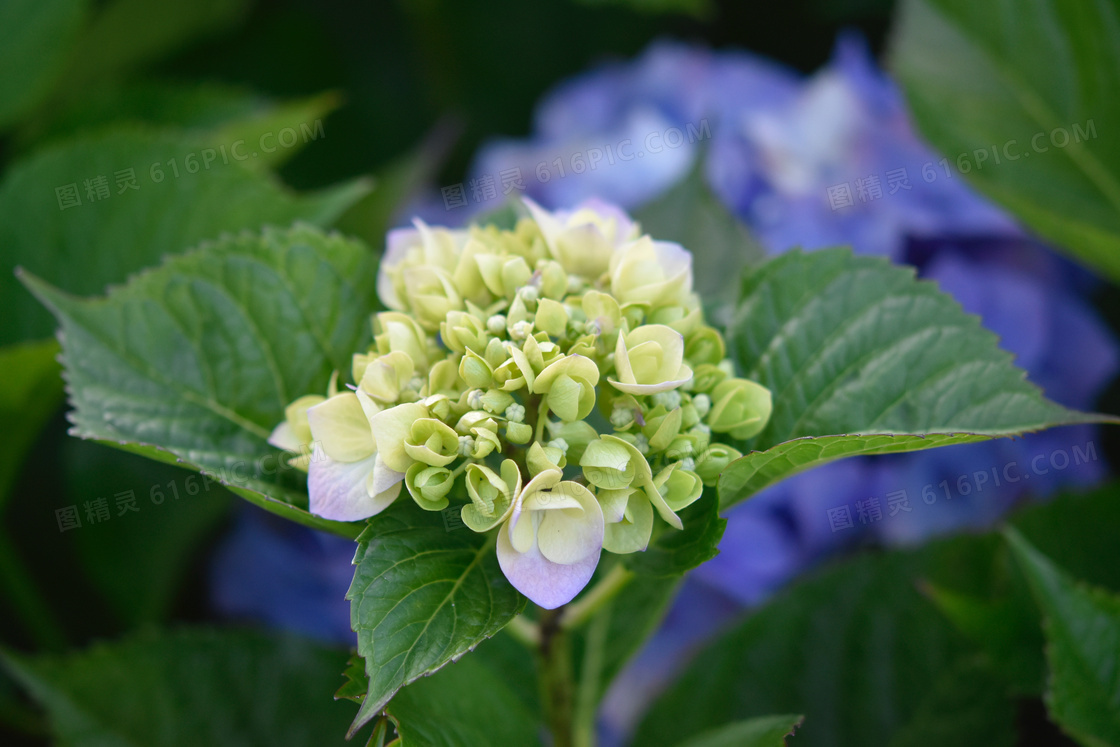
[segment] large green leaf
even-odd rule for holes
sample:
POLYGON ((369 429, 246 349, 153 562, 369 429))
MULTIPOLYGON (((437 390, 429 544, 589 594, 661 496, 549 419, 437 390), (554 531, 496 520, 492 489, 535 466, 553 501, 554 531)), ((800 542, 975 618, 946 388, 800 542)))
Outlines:
MULTIPOLYGON (((230 157, 226 163, 217 155, 206 170, 201 167, 201 151, 207 144, 193 136, 128 129, 79 138, 48 148, 14 166, 0 185, 0 267, 21 266, 69 292, 84 295, 103 292, 107 284, 124 280, 130 274, 157 263, 164 254, 179 252, 224 232, 258 228, 267 224, 288 225, 297 219, 327 225, 368 189, 364 182, 351 183, 315 196, 295 196, 266 175, 252 173, 230 157), (107 197, 90 202, 84 182, 102 177, 106 180, 107 197), (83 204, 61 209, 57 189, 72 185, 83 204), (118 183, 118 173, 132 168, 137 189, 128 189, 118 183), (187 157, 194 155, 195 173, 188 173, 187 157)), ((0 329, 0 344, 49 336, 53 326, 48 315, 18 283, 9 271, 0 273, 0 291, 6 323, 0 329)))
POLYGON ((321 520, 308 514, 305 482, 300 472, 286 467, 279 452, 265 442, 272 428, 283 419, 284 406, 305 393, 325 392, 332 370, 348 370, 350 356, 369 341, 369 314, 375 294, 372 256, 365 247, 336 235, 326 235, 308 225, 228 237, 167 261, 157 269, 140 274, 102 298, 79 299, 27 274, 24 281, 59 319, 74 434, 200 470, 262 507, 302 523, 354 536, 354 526, 321 520))
POLYGON ((792 736, 803 720, 803 716, 789 715, 777 715, 760 717, 732 724, 700 734, 681 743, 678 747, 785 747, 787 736, 792 736))
POLYGON ((507 582, 498 565, 493 539, 464 529, 449 532, 439 513, 420 511, 411 501, 403 500, 371 519, 358 540, 355 575, 346 597, 351 600, 351 625, 358 635, 358 651, 364 657, 371 684, 351 730, 358 729, 381 711, 397 690, 455 660, 498 631, 523 609, 526 600, 507 582))
MULTIPOLYGON (((479 662, 476 654, 442 669, 431 677, 424 677, 399 691, 387 705, 386 710, 403 745, 410 747, 474 747, 482 745, 533 745, 538 743, 540 724, 524 706, 505 679, 479 662)), ((527 657, 523 666, 530 665, 527 657)))
POLYGON ((1044 628, 1048 644, 1046 651, 1050 672, 1046 701, 1051 717, 1082 744, 1097 747, 1120 744, 1120 671, 1116 668, 1120 659, 1120 596, 1098 588, 1079 585, 1033 547, 1016 531, 1012 529, 1005 533, 1013 553, 1026 574, 1045 619, 1044 628))
POLYGON ((0 651, 0 662, 47 712, 58 743, 74 747, 143 745, 150 747, 238 746, 250 744, 287 745, 342 745, 350 708, 329 698, 347 654, 304 641, 247 632, 188 631, 149 633, 116 642, 98 644, 84 651, 54 656, 32 656, 0 651))
POLYGON ((973 2, 969 0, 906 0, 902 5, 893 42, 892 67, 904 85, 912 111, 922 131, 976 187, 1014 211, 1027 225, 1115 279, 1120 279, 1120 143, 1113 135, 1120 126, 1120 5, 1113 0, 1082 2, 1055 0, 973 2))
POLYGON ((1012 363, 1012 356, 998 347, 998 338, 930 282, 916 280, 912 269, 896 266, 882 258, 858 256, 839 248, 807 253, 795 250, 771 260, 748 275, 729 334, 729 344, 743 374, 768 386, 773 392, 773 413, 767 427, 751 442, 756 451, 729 465, 720 478, 720 502, 725 507, 788 475, 847 456, 899 452, 1023 433, 1063 424, 1100 421, 1108 418, 1074 412, 1048 400, 1012 363))
POLYGON ((133 454, 107 449, 96 443, 67 438, 63 443, 62 465, 70 495, 75 497, 83 523, 82 531, 71 534, 73 546, 84 575, 105 598, 116 619, 129 628, 165 622, 182 594, 192 562, 201 563, 234 500, 228 491, 204 478, 133 454), (134 494, 136 511, 118 509, 118 495, 134 494), (88 513, 86 508, 104 500, 109 513, 88 513))
POLYGON ((63 393, 57 358, 59 347, 53 339, 38 342, 14 345, 0 348, 0 370, 5 372, 4 385, 0 389, 0 421, 5 423, 4 438, 0 452, 0 510, 4 505, 10 488, 17 475, 23 458, 45 423, 61 401, 63 393))
POLYGON ((0 78, 0 130, 9 125, 22 114, 37 104, 49 91, 51 85, 62 70, 69 48, 79 30, 87 9, 87 0, 6 0, 0 7, 0 78))
POLYGON ((37 139, 55 140, 114 125, 151 126, 187 131, 197 136, 200 144, 213 150, 215 155, 208 157, 200 150, 196 159, 208 161, 210 167, 231 159, 231 149, 236 148, 244 166, 257 169, 279 166, 309 144, 327 136, 322 119, 339 105, 340 97, 332 92, 286 101, 277 101, 241 87, 215 83, 164 81, 143 81, 137 83, 98 87, 50 122, 45 132, 33 133, 37 139))
MULTIPOLYGON (((798 583, 713 642, 696 657, 679 680, 652 705, 631 744, 673 744, 712 726, 775 713, 805 713, 808 717, 795 742, 804 745, 881 745, 922 713, 929 690, 971 646, 918 591, 915 584, 937 570, 936 578, 977 575, 981 560, 990 557, 992 544, 978 549, 973 540, 955 540, 920 552, 858 557, 798 583)), ((981 737, 953 744, 985 744, 981 737)))

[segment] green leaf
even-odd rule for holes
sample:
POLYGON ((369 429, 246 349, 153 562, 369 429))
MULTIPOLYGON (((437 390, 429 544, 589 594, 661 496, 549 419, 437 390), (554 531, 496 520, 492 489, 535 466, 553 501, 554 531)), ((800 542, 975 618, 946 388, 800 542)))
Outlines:
POLYGON ((0 510, 4 506, 10 489, 21 467, 23 458, 62 399, 63 391, 59 367, 56 359, 59 352, 58 343, 52 340, 0 347, 0 370, 5 372, 4 386, 0 388, 0 419, 5 425, 3 447, 0 451, 0 510))
POLYGON ((677 530, 659 522, 655 535, 645 551, 623 555, 622 560, 628 568, 638 574, 652 576, 676 576, 702 564, 718 555, 718 545, 726 527, 727 520, 719 517, 719 504, 715 491, 708 489, 700 499, 679 513, 684 526, 683 530, 677 530))
POLYGON ((372 256, 365 247, 336 235, 326 235, 307 225, 223 238, 141 274, 103 298, 77 299, 28 274, 23 280, 59 319, 74 435, 106 442, 154 458, 200 470, 261 507, 307 525, 354 536, 356 526, 318 519, 307 512, 305 477, 282 460, 280 453, 266 442, 272 428, 283 420, 284 406, 305 393, 325 392, 332 370, 349 370, 350 356, 369 342, 368 314, 374 303, 375 279, 372 256))
POLYGON ((793 735, 805 718, 799 715, 777 715, 756 718, 732 724, 700 734, 681 743, 678 747, 784 747, 787 743, 785 738, 793 735))
POLYGON ((475 747, 481 745, 531 745, 539 743, 540 724, 524 706, 503 678, 486 667, 473 655, 440 670, 432 676, 420 679, 399 691, 385 708, 403 744, 409 747, 475 747))
POLYGON ((1112 135, 1120 124, 1120 5, 1107 1, 1084 3, 1050 0, 1023 3, 956 0, 908 0, 902 4, 893 41, 892 67, 903 84, 914 116, 924 135, 979 189, 1017 214, 1027 225, 1115 279, 1120 279, 1120 145, 1112 135))
POLYGON ((113 745, 177 746, 182 745, 342 745, 350 708, 328 697, 346 653, 300 640, 246 632, 185 631, 141 634, 117 642, 97 644, 84 651, 56 656, 32 656, 0 651, 0 662, 47 712, 58 743, 74 747, 113 745))
POLYGON ((1078 584, 1033 547, 1013 528, 1004 533, 1016 559, 1026 574, 1045 619, 1044 630, 1048 644, 1046 652, 1050 675, 1046 701, 1051 717, 1082 744, 1102 747, 1120 743, 1120 677, 1116 665, 1120 658, 1120 596, 1101 589, 1078 584))
POLYGON ((326 136, 321 119, 340 105, 340 96, 332 92, 286 101, 276 101, 244 88, 227 84, 165 81, 145 81, 126 85, 98 87, 50 122, 45 132, 32 133, 36 138, 55 140, 110 126, 154 126, 188 132, 216 153, 210 158, 200 151, 196 157, 200 161, 207 160, 210 168, 233 159, 230 152, 238 140, 237 152, 244 157, 242 165, 258 171, 281 165, 310 143, 326 136))
POLYGON ((58 99, 66 100, 82 95, 92 86, 161 58, 166 57, 190 44, 236 25, 244 18, 251 4, 250 0, 175 0, 154 4, 141 0, 112 0, 102 6, 90 25, 83 31, 70 55, 55 95, 58 99))
MULTIPOLYGON (((919 552, 856 557, 797 583, 718 638, 698 654, 679 679, 649 709, 632 744, 674 744, 715 725, 776 713, 805 713, 809 717, 795 739, 799 745, 858 745, 887 744, 893 734, 919 715, 928 692, 952 663, 972 648, 918 591, 915 583, 931 575, 943 581, 976 575, 979 557, 991 556, 990 544, 984 553, 976 553, 977 543, 968 539, 936 544, 919 552)), ((976 740, 954 744, 984 744, 976 740)))
POLYGON ((120 451, 109 451, 98 444, 72 439, 64 440, 61 469, 65 472, 68 494, 74 497, 83 521, 82 531, 73 533, 73 547, 85 576, 105 598, 116 619, 129 628, 165 622, 182 593, 191 562, 202 563, 204 554, 232 505, 230 493, 202 477, 120 451), (108 519, 91 522, 85 505, 104 498, 109 510, 108 519), (136 510, 123 513, 117 507, 117 495, 130 492, 134 494, 136 510))
POLYGON ((7 127, 39 102, 48 93, 53 82, 61 72, 71 45, 79 30, 87 10, 87 0, 6 0, 0 7, 0 70, 5 71, 0 77, 0 129, 7 127))
MULTIPOLYGON (((9 171, 0 188, 0 267, 21 266, 69 292, 83 295, 103 292, 106 285, 158 262, 163 255, 181 251, 224 232, 257 229, 266 224, 288 225, 297 219, 327 225, 365 192, 365 184, 357 181, 314 196, 295 196, 267 176, 250 172, 231 158, 224 164, 219 156, 206 168, 187 173, 186 156, 200 154, 205 145, 193 136, 123 129, 61 143, 20 162, 9 171), (110 196, 90 202, 84 181, 104 176, 110 196), (83 204, 61 209, 56 190, 72 184, 83 204), (115 173, 133 168, 138 189, 120 189, 115 173)), ((53 328, 50 317, 20 286, 9 271, 0 273, 0 297, 3 301, 5 323, 0 330, 0 344, 49 336, 53 328)))
POLYGON ((882 258, 853 255, 849 248, 837 248, 811 252, 793 251, 772 259, 747 276, 728 342, 744 375, 769 387, 773 393, 773 413, 767 427, 752 441, 755 451, 732 463, 720 477, 720 503, 726 508, 785 476, 847 456, 899 452, 1018 434, 1058 425, 1115 419, 1073 412, 1050 401, 1012 363, 1012 355, 998 348, 998 338, 932 283, 916 280, 912 269, 896 266, 882 258))
POLYGON ((466 530, 448 531, 439 512, 418 511, 411 501, 401 501, 371 519, 358 540, 355 576, 346 597, 351 600, 351 625, 358 635, 358 651, 365 659, 370 682, 368 692, 351 729, 351 733, 377 715, 398 689, 462 656, 498 631, 523 609, 526 600, 507 582, 498 565, 493 538, 466 530))
POLYGON ((937 679, 911 719, 889 742, 889 747, 935 747, 972 744, 994 747, 1015 747, 1019 742, 1016 732, 1016 703, 1006 694, 1003 682, 986 664, 976 660, 962 659, 937 679))
POLYGON ((734 301, 734 282, 746 266, 759 263, 764 258, 764 252, 740 221, 724 207, 708 186, 703 173, 704 158, 697 158, 696 165, 688 177, 674 186, 662 196, 636 210, 633 216, 641 223, 642 231, 663 240, 677 242, 693 253, 693 273, 696 291, 705 299, 705 308, 711 313, 712 301, 734 301))

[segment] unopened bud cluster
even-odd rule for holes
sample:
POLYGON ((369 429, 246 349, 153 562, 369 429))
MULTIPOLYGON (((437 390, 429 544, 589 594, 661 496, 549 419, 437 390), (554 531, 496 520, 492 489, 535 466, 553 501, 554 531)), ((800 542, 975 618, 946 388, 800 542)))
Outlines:
POLYGON ((512 584, 544 608, 568 602, 591 579, 602 549, 621 554, 646 549, 656 516, 680 530, 679 511, 695 501, 739 452, 713 440, 723 434, 742 440, 760 432, 771 413, 770 391, 752 381, 735 377, 720 333, 704 323, 700 301, 692 289, 691 254, 678 245, 645 237, 623 212, 597 203, 570 213, 549 213, 526 200, 530 212, 510 231, 491 226, 452 230, 424 225, 390 232, 377 290, 388 311, 373 316, 373 347, 353 356, 352 387, 296 400, 272 437, 275 445, 291 449, 314 443, 320 452, 300 463, 308 469, 311 512, 335 520, 360 520, 383 510, 405 490, 421 509, 437 511, 462 502, 462 522, 478 533, 500 527, 497 546, 500 564, 512 584))

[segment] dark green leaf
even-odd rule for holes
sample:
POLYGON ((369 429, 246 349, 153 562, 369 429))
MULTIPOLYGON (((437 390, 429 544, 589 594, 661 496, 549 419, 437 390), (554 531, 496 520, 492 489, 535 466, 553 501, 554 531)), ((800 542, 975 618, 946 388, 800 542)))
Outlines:
POLYGON ((720 477, 720 502, 725 508, 790 474, 846 456, 897 452, 1023 433, 1063 424, 1104 421, 1110 418, 1073 412, 1050 401, 1012 363, 1012 355, 998 348, 998 338, 932 283, 916 280, 912 269, 895 266, 881 258, 854 255, 848 248, 809 252, 793 251, 769 261, 747 277, 728 341, 744 375, 769 387, 773 393, 773 414, 766 428, 752 442, 756 451, 731 464, 720 477), (822 435, 828 439, 793 441, 822 435))
POLYGON ((889 742, 890 747, 941 747, 945 745, 984 745, 988 747, 1014 747, 1019 743, 1016 731, 1016 703, 1006 695, 1003 683, 985 664, 970 659, 962 659, 942 674, 932 686, 913 717, 889 742))
POLYGON ((142 273, 104 298, 80 300, 27 275, 25 281, 59 318, 75 436, 103 441, 164 461, 179 462, 212 476, 241 495, 271 511, 306 524, 354 536, 355 526, 322 520, 308 513, 305 480, 266 441, 272 428, 283 419, 284 406, 303 394, 325 391, 332 370, 349 370, 350 356, 369 341, 368 314, 373 305, 375 277, 370 252, 358 243, 302 225, 291 229, 228 237, 167 261, 157 269, 142 273))
POLYGON ((785 738, 792 735, 804 720, 804 716, 792 715, 779 715, 760 717, 728 725, 693 737, 680 744, 679 747, 784 747, 787 743, 785 738))
POLYGON ((526 600, 507 582, 498 565, 493 538, 466 530, 448 531, 439 513, 421 511, 410 501, 401 501, 371 519, 358 541, 355 576, 347 596, 351 601, 351 625, 358 635, 358 651, 365 659, 370 682, 368 692, 351 730, 356 730, 379 713, 398 689, 462 656, 498 631, 523 609, 526 600))
MULTIPOLYGON (((529 746, 539 743, 540 725, 520 701, 503 678, 470 656, 441 670, 432 676, 419 679, 396 694, 386 708, 387 715, 393 722, 402 744, 411 747, 475 747, 483 745, 529 746)), ((527 657, 524 665, 531 665, 527 657)))
POLYGON ((882 745, 919 714, 928 691, 956 659, 971 647, 917 590, 915 584, 936 569, 951 569, 950 576, 976 574, 976 563, 965 539, 933 546, 921 552, 858 557, 796 584, 712 643, 698 655, 679 680, 652 705, 632 744, 671 744, 716 725, 776 713, 806 713, 808 717, 795 742, 802 745, 882 745), (963 558, 963 572, 951 570, 963 558))
POLYGON ((89 442, 67 439, 63 446, 63 465, 70 495, 74 496, 83 522, 82 530, 72 534, 74 548, 85 575, 104 596, 116 618, 128 628, 165 622, 180 597, 192 561, 201 562, 201 556, 231 507, 231 493, 197 475, 89 442), (86 508, 103 499, 109 512, 93 521, 86 508), (118 495, 134 495, 136 511, 122 511, 118 506, 118 495))
POLYGON ((1015 212, 1027 225, 1115 279, 1120 279, 1120 144, 1114 135, 1120 125, 1120 6, 1112 1, 1037 0, 1029 3, 952 0, 907 0, 902 6, 893 43, 893 68, 904 85, 913 114, 924 133, 976 187, 1015 212))
POLYGON ((0 419, 5 425, 5 438, 0 454, 0 509, 4 506, 9 491, 17 475, 23 458, 34 442, 43 426, 61 401, 63 393, 62 381, 57 360, 59 348, 54 339, 0 348, 0 370, 5 372, 4 386, 0 388, 0 419))
POLYGON ((350 708, 329 698, 346 653, 298 640, 254 633, 190 630, 171 633, 150 633, 60 656, 33 656, 0 651, 0 662, 47 712, 58 743, 76 747, 112 745, 144 745, 148 747, 239 746, 249 744, 288 745, 343 745, 350 708))
POLYGON ((0 78, 0 129, 7 127, 21 115, 33 107, 49 92, 51 84, 60 73, 71 45, 79 30, 87 9, 87 0, 6 0, 0 7, 0 70, 4 71, 0 78))
POLYGON ((1120 744, 1120 672, 1116 669, 1120 656, 1120 596, 1098 588, 1079 585, 1033 547, 1015 529, 1008 529, 1006 535, 1014 555, 1027 576, 1036 599, 1044 614, 1044 629, 1047 641, 1047 660, 1050 670, 1046 701, 1051 717, 1082 744, 1096 746, 1120 744))
MULTIPOLYGON (((23 267, 66 291, 83 295, 103 292, 106 285, 124 280, 129 274, 158 263, 165 254, 178 252, 228 231, 255 230, 266 224, 286 226, 299 219, 326 226, 366 191, 365 183, 355 182, 315 196, 295 196, 264 175, 250 172, 231 157, 224 163, 219 154, 206 170, 200 166, 203 142, 192 136, 125 129, 69 141, 45 150, 11 168, 0 188, 0 267, 23 267), (84 182, 102 177, 109 196, 91 203, 84 182), (61 210, 57 189, 72 186, 82 203, 61 210), (121 189, 116 173, 132 168, 138 189, 121 189), (187 172, 186 156, 194 156, 195 173, 187 172)), ((5 323, 0 330, 0 344, 49 336, 53 328, 50 317, 18 283, 9 271, 0 274, 5 323)))

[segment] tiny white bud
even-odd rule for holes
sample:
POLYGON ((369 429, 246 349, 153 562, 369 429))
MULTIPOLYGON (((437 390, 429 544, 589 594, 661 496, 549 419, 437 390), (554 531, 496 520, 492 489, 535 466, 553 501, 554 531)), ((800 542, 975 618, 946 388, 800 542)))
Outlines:
POLYGON ((620 429, 624 428, 634 421, 634 415, 632 410, 626 407, 616 405, 610 416, 610 422, 616 429, 620 429))
POLYGON ((564 453, 568 453, 569 445, 563 438, 558 438, 549 442, 547 446, 557 449, 564 453))
POLYGON ((519 289, 519 294, 525 303, 532 303, 537 301, 539 297, 539 293, 537 288, 531 285, 527 285, 519 289))
POLYGON ((528 335, 532 325, 526 321, 519 321, 509 330, 510 338, 517 340, 524 340, 528 335))
POLYGON ((705 394, 700 394, 693 397, 692 402, 693 405, 696 409, 697 413, 701 418, 707 415, 711 408, 711 401, 709 396, 705 394))
POLYGON ((696 466, 694 457, 687 457, 678 462, 681 469, 689 471, 694 471, 696 466))
POLYGON ((488 332, 494 335, 499 335, 505 332, 507 320, 505 316, 501 314, 497 314, 489 317, 486 324, 488 332))
POLYGON ((524 406, 517 403, 509 405, 505 412, 505 416, 509 421, 519 423, 523 422, 525 417, 526 412, 524 406))
POLYGON ((482 397, 484 393, 481 389, 475 389, 468 392, 467 401, 469 407, 474 410, 479 410, 482 406, 482 397))
POLYGON ((635 446, 641 454, 646 455, 649 453, 649 443, 647 438, 642 434, 637 434, 636 439, 635 446))
POLYGON ((651 395, 651 400, 654 405, 663 405, 669 410, 675 409, 680 406, 681 400, 680 392, 671 389, 670 391, 660 392, 651 395))
POLYGON ((460 456, 468 457, 475 450, 475 439, 470 436, 460 436, 459 439, 458 452, 460 456))

